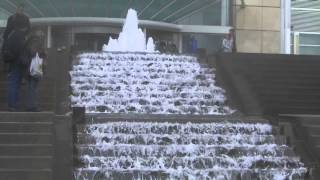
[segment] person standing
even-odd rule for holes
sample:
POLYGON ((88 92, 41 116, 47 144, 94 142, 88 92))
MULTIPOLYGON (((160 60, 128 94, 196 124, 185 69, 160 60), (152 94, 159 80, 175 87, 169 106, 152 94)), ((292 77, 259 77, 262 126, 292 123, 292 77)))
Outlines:
POLYGON ((7 21, 7 25, 5 31, 3 35, 5 49, 11 52, 9 53, 13 56, 9 59, 3 59, 8 63, 9 67, 8 78, 8 111, 17 111, 18 96, 19 94, 22 79, 24 74, 27 67, 27 63, 23 61, 25 61, 26 57, 23 57, 23 51, 25 47, 26 39, 27 35, 30 31, 31 28, 29 19, 24 13, 24 5, 20 4, 17 8, 16 13, 10 16, 7 21))
POLYGON ((236 52, 235 41, 234 30, 232 29, 231 28, 229 32, 222 41, 222 52, 236 52))
POLYGON ((30 23, 29 18, 28 16, 24 14, 24 8, 25 8, 24 4, 20 4, 17 6, 16 13, 10 16, 7 21, 7 25, 5 30, 3 34, 3 39, 5 42, 8 38, 11 32, 18 28, 25 28, 25 29, 27 33, 30 31, 31 27, 30 23))
MULTIPOLYGON (((35 37, 29 37, 27 45, 28 49, 28 57, 30 58, 30 62, 28 66, 27 73, 28 88, 27 93, 27 109, 25 109, 29 112, 39 112, 40 110, 38 109, 37 102, 37 93, 38 85, 42 77, 41 73, 36 75, 31 73, 31 66, 32 62, 31 59, 36 58, 40 58, 44 61, 47 57, 46 53, 40 40, 38 37, 34 36, 35 37)), ((42 71, 43 67, 42 66, 38 68, 40 68, 42 71)))

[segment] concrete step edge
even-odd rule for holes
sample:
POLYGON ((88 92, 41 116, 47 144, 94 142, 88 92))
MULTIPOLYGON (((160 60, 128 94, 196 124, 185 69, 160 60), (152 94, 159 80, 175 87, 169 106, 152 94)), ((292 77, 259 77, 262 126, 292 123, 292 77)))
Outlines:
POLYGON ((10 121, 6 122, 1 122, 0 120, 0 126, 3 125, 53 125, 53 122, 8 122, 10 121))
POLYGON ((1 135, 5 135, 20 136, 37 136, 35 135, 42 136, 53 136, 53 133, 0 133, 0 137, 1 135))
POLYGON ((53 144, 0 144, 0 148, 3 147, 22 147, 20 148, 27 147, 52 147, 53 149, 53 144))
POLYGON ((0 168, 0 173, 5 172, 52 172, 52 169, 46 169, 48 168, 40 169, 19 169, 7 168, 9 169, 5 168, 0 168))

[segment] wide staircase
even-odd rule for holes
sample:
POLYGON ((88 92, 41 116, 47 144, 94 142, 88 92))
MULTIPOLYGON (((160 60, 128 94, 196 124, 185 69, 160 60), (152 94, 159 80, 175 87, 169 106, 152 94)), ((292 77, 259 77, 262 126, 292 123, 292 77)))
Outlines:
POLYGON ((320 115, 295 114, 283 114, 279 116, 279 117, 284 120, 291 121, 295 128, 295 134, 299 135, 299 140, 302 141, 301 147, 303 147, 307 150, 305 150, 309 155, 312 159, 309 160, 313 165, 319 169, 320 165, 320 155, 319 157, 320 149, 320 115))
POLYGON ((279 133, 279 127, 271 126, 268 120, 260 118, 249 118, 238 113, 232 114, 234 111, 226 105, 225 91, 216 85, 214 70, 205 65, 200 65, 195 57, 155 54, 123 53, 87 53, 79 55, 71 73, 72 106, 79 110, 86 111, 85 119, 80 121, 74 126, 75 160, 76 164, 74 175, 76 180, 119 179, 216 179, 222 180, 279 179, 303 179, 307 173, 307 170, 291 148, 286 145, 286 136, 279 133))
POLYGON ((52 180, 53 174, 54 139, 53 120, 53 113, 48 113, 44 112, 40 113, 17 113, 1 112, 0 115, 0 180, 52 180))
POLYGON ((108 117, 87 115, 85 123, 77 125, 77 140, 75 146, 78 154, 79 163, 75 170, 75 179, 80 180, 114 179, 118 180, 133 179, 216 179, 222 180, 279 179, 303 179, 307 171, 292 149, 286 145, 286 137, 279 134, 279 128, 268 124, 267 120, 255 117, 226 117, 200 116, 196 117, 180 116, 149 116, 149 119, 144 119, 139 122, 139 117, 108 117), (123 121, 127 118, 131 121, 123 121))
POLYGON ((256 97, 260 104, 265 114, 318 114, 320 111, 320 82, 319 84, 320 74, 319 70, 320 66, 320 62, 317 56, 305 56, 283 55, 272 55, 250 54, 223 54, 219 60, 220 64, 224 64, 224 67, 232 69, 230 72, 234 74, 234 76, 242 76, 246 80, 246 84, 251 88, 252 92, 251 96, 256 97))

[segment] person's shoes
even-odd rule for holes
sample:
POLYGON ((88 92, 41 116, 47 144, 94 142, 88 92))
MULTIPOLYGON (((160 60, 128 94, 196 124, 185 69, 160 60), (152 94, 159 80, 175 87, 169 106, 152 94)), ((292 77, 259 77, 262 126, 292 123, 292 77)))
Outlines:
POLYGON ((39 112, 41 111, 37 108, 29 108, 25 110, 28 112, 39 112))

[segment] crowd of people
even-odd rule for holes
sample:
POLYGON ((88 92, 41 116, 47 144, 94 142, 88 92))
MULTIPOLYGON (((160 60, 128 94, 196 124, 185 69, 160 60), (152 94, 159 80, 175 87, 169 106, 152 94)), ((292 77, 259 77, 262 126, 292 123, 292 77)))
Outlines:
MULTIPOLYGON (((40 110, 37 106, 37 88, 40 80, 43 74, 35 74, 30 72, 30 70, 35 67, 31 67, 32 62, 36 58, 40 58, 45 59, 46 55, 45 51, 39 38, 31 33, 31 28, 29 18, 24 13, 24 5, 20 4, 17 8, 16 13, 12 15, 8 18, 6 28, 3 34, 3 43, 1 51, 2 57, 7 70, 6 73, 8 80, 8 111, 18 111, 18 107, 19 97, 22 81, 26 82, 27 86, 27 94, 24 95, 26 100, 26 111, 36 112, 40 110)), ((42 64, 38 64, 42 66, 42 64)))

